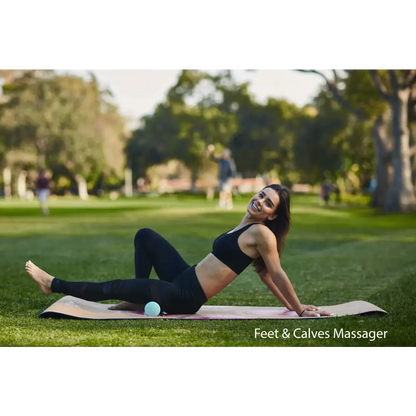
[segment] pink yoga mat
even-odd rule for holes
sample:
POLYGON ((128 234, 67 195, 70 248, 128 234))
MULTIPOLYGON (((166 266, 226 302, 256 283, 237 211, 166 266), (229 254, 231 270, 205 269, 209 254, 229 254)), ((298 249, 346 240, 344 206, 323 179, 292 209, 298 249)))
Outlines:
MULTIPOLYGON (((323 319, 329 317, 313 318, 299 318, 297 314, 282 307, 238 306, 217 306, 205 305, 195 314, 186 315, 186 314, 171 315, 165 314, 155 317, 149 317, 141 312, 108 310, 109 304, 86 301, 72 296, 65 296, 53 304, 38 316, 42 318, 59 318, 82 319, 98 320, 153 319, 175 319, 190 320, 194 319, 209 320, 262 319, 323 319)), ((354 301, 338 305, 321 306, 322 309, 335 314, 335 316, 358 315, 370 313, 388 313, 375 305, 364 301, 354 301)))

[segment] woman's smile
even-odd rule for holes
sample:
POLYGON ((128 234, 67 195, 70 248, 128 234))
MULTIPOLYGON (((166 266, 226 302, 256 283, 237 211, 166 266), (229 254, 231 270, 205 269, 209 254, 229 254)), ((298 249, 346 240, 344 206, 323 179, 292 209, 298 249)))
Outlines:
POLYGON ((252 202, 252 207, 258 212, 260 212, 260 205, 258 203, 254 202, 252 202))

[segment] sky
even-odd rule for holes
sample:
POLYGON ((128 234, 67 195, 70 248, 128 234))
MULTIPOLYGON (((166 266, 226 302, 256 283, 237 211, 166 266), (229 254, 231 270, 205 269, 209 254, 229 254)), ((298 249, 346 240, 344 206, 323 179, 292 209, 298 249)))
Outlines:
MULTIPOLYGON (((114 96, 114 101, 121 113, 129 119, 129 127, 134 128, 142 116, 152 113, 158 103, 163 100, 168 90, 177 80, 180 70, 59 70, 60 73, 65 72, 87 77, 89 72, 93 72, 97 77, 101 86, 110 89, 114 96)), ((233 76, 238 82, 251 81, 250 90, 258 102, 265 102, 268 97, 283 98, 299 106, 305 105, 315 95, 323 81, 320 77, 314 74, 299 73, 291 70, 261 70, 250 72, 239 70, 232 70, 233 76)))

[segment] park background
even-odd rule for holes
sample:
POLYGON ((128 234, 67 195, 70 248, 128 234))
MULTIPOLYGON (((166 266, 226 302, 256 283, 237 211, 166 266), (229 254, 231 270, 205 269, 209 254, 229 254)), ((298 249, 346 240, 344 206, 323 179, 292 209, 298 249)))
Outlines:
MULTIPOLYGON (((181 70, 153 111, 141 117, 133 130, 115 103, 110 87, 102 87, 92 70, 86 76, 49 70, 1 70, 3 81, 0 109, 1 165, 3 170, 1 207, 2 277, 3 332, 0 337, 1 345, 70 346, 236 346, 241 345, 415 346, 416 334, 412 304, 415 292, 416 200, 415 194, 416 70, 297 70, 304 77, 318 76, 324 81, 307 104, 299 106, 283 98, 269 97, 260 103, 250 91, 250 81, 238 82, 230 70, 181 70), (238 225, 247 208, 250 197, 269 183, 283 183, 292 193, 292 225, 282 262, 302 302, 319 306, 366 300, 388 311, 389 316, 347 317, 310 324, 322 329, 389 330, 388 338, 372 342, 367 339, 323 339, 259 340, 252 337, 254 322, 212 322, 196 324, 180 322, 45 322, 36 316, 61 295, 43 296, 26 276, 18 286, 12 283, 21 278, 21 265, 29 259, 53 275, 72 280, 99 281, 133 277, 133 239, 138 228, 153 227, 174 245, 189 264, 196 264, 207 255, 216 236, 238 225), (217 154, 229 147, 238 169, 233 180, 234 208, 226 211, 217 209, 218 165, 210 159, 207 147, 214 143, 217 154), (42 216, 36 199, 38 170, 46 169, 51 180, 50 216, 42 216), (329 198, 324 198, 323 190, 329 190, 329 198)), ((250 267, 207 304, 269 306, 279 304, 250 267)), ((294 328, 301 323, 291 322, 285 326, 294 328)))

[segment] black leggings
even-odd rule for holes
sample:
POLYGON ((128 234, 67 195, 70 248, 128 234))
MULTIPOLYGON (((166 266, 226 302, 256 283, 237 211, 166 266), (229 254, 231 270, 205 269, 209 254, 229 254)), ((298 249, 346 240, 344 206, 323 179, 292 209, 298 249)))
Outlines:
POLYGON ((207 300, 195 273, 195 267, 186 263, 174 247, 166 240, 156 232, 148 228, 144 228, 137 232, 134 240, 135 250, 134 258, 136 279, 121 279, 100 283, 78 282, 71 282, 56 278, 52 280, 51 291, 61 293, 91 301, 114 300, 121 300, 143 305, 151 301, 157 302, 163 311, 169 313, 195 313, 207 300), (160 280, 149 279, 153 267, 160 280))

